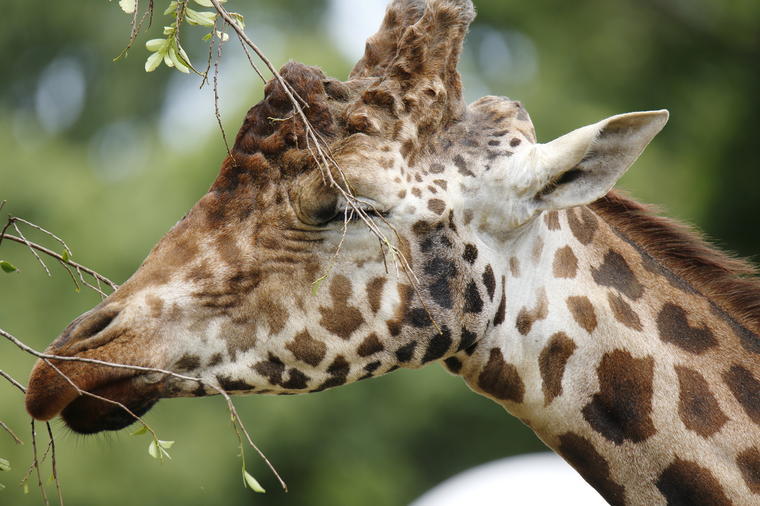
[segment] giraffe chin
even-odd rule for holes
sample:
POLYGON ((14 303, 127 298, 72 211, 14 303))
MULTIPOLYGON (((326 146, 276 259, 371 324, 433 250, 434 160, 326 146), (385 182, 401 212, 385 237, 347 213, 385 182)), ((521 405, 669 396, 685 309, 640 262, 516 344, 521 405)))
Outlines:
POLYGON ((126 411, 122 407, 102 400, 87 396, 79 396, 70 403, 61 411, 60 415, 66 426, 76 433, 87 435, 105 431, 115 431, 125 428, 136 421, 135 415, 141 417, 146 413, 157 403, 161 396, 157 385, 145 386, 139 377, 132 377, 111 383, 91 391, 94 394, 118 402, 126 407, 131 413, 126 411))

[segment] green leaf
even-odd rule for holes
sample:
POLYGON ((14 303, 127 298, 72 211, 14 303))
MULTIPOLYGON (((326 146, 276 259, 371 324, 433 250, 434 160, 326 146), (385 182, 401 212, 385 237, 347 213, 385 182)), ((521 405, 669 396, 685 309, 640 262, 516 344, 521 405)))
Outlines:
POLYGON ((151 52, 156 52, 162 50, 166 44, 167 40, 165 39, 156 38, 154 39, 148 40, 145 44, 146 49, 151 52))
POLYGON ((0 458, 0 471, 9 471, 11 470, 11 466, 9 461, 3 458, 0 458))
POLYGON ((160 459, 161 457, 161 453, 159 449, 159 447, 156 440, 154 438, 149 445, 148 451, 149 455, 155 459, 160 459))
POLYGON ((4 490, 6 488, 5 485, 4 486, 1 482, 0 485, 0 491, 4 490))
POLYGON ((18 270, 17 269, 14 265, 13 265, 6 261, 0 261, 0 269, 7 273, 11 273, 18 270))
POLYGON ((155 52, 148 57, 145 64, 145 71, 150 72, 154 71, 160 64, 163 57, 162 52, 155 52))
POLYGON ((253 476, 244 469, 242 471, 244 485, 249 488, 255 492, 260 493, 265 493, 265 490, 253 476))
POLYGON ((212 35, 212 33, 205 34, 202 38, 203 41, 209 41, 211 39, 212 35))
POLYGON ((166 451, 174 445, 174 441, 165 441, 153 439, 150 444, 148 450, 149 455, 152 457, 163 461, 164 458, 171 459, 170 454, 166 451))
POLYGON ((68 250, 64 249, 61 256, 64 262, 68 262, 70 260, 70 256, 69 255, 68 250))
POLYGON ((134 13, 134 12, 136 8, 136 0, 119 0, 119 5, 124 12, 130 14, 134 13))
POLYGON ((26 495, 30 494, 29 493, 29 488, 28 481, 24 481, 22 487, 23 493, 26 495))
POLYGON ((177 1, 172 1, 168 6, 164 12, 163 14, 166 15, 172 14, 176 14, 177 7, 178 5, 177 1))
MULTIPOLYGON (((212 1, 208 0, 194 0, 197 4, 202 6, 205 7, 213 7, 212 1)), ((226 2, 228 0, 219 0, 219 3, 222 4, 226 2)))
POLYGON ((189 73, 189 69, 178 55, 176 50, 174 46, 170 46, 168 53, 168 56, 172 64, 168 66, 174 66, 178 70, 184 73, 189 73))
POLYGON ((197 25, 204 26, 213 27, 216 16, 216 14, 212 12, 208 12, 196 11, 187 7, 186 14, 185 12, 187 21, 190 25, 197 25))
POLYGON ((142 426, 142 427, 136 430, 129 435, 134 436, 136 436, 143 435, 147 433, 148 433, 148 427, 145 425, 142 426))

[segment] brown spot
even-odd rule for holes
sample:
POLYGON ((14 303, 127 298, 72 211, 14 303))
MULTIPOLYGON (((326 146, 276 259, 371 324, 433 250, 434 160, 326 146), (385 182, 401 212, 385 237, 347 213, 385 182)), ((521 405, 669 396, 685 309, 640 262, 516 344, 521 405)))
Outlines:
POLYGON ((510 142, 510 146, 512 147, 516 147, 520 145, 522 141, 521 140, 520 138, 512 138, 510 142))
POLYGON ((384 350, 384 346, 379 340, 375 332, 373 332, 366 337, 361 344, 357 350, 358 355, 362 357, 366 357, 374 354, 384 350))
POLYGON ((493 322, 494 326, 498 326, 502 324, 505 319, 506 307, 506 303, 505 286, 506 284, 504 275, 502 277, 502 292, 500 302, 495 315, 493 322))
POLYGON ((366 291, 371 310, 375 313, 377 313, 380 307, 384 284, 385 284, 387 278, 381 277, 375 277, 368 282, 366 289, 366 291))
POLYGON ((531 255, 533 263, 536 264, 540 261, 541 255, 543 251, 544 243, 542 237, 537 237, 533 245, 531 255))
POLYGON ((567 306, 578 325, 590 333, 597 328, 597 320, 593 306, 587 296, 571 296, 566 299, 567 306))
POLYGON ((566 246, 558 249, 555 253, 553 264, 553 273, 555 278, 562 278, 571 279, 575 277, 577 273, 578 261, 570 246, 566 246))
POLYGON ((734 365, 722 375, 724 380, 737 400, 754 423, 760 425, 760 383, 749 370, 739 365, 734 365))
POLYGON ((435 174, 439 174, 444 172, 444 167, 442 164, 438 163, 432 163, 429 169, 430 172, 435 174))
POLYGON ((276 334, 283 330, 288 318, 288 313, 285 307, 281 304, 273 300, 265 300, 258 308, 259 312, 264 314, 270 329, 270 334, 276 334))
POLYGON ((477 259, 478 255, 478 251, 476 246, 469 243, 465 245, 465 249, 463 255, 463 259, 467 261, 471 266, 477 259))
POLYGON ((456 155, 453 161, 457 168, 460 174, 467 176, 476 176, 472 171, 468 169, 467 164, 463 157, 460 155, 456 155))
POLYGON ((453 374, 458 374, 461 370, 463 365, 461 361, 456 357, 450 357, 446 359, 445 358, 444 363, 445 367, 453 374))
POLYGON ((157 319, 161 316, 164 303, 162 299, 150 293, 146 298, 146 302, 150 310, 151 317, 157 319))
POLYGON ((198 369, 200 366, 200 358, 196 355, 184 354, 176 363, 173 369, 174 371, 179 373, 191 371, 198 369))
POLYGON ((660 337, 663 341, 670 343, 686 351, 696 354, 700 354, 717 345, 717 342, 711 330, 705 325, 701 327, 691 327, 687 319, 686 312, 682 307, 671 303, 666 303, 657 316, 657 324, 660 337))
POLYGON ((552 211, 544 214, 544 220, 549 230, 555 231, 556 230, 560 230, 561 227, 559 217, 559 211, 552 211))
POLYGON ((494 294, 495 292, 496 282, 494 274, 492 267, 488 264, 483 272, 482 277, 483 283, 487 290, 490 301, 493 301, 494 294))
POLYGON ((562 393, 562 380, 567 362, 577 347, 575 343, 563 332, 557 332, 552 336, 550 340, 541 352, 538 362, 541 376, 543 381, 542 386, 545 401, 545 405, 549 405, 554 399, 562 393))
POLYGON ((517 317, 516 323, 516 327, 522 335, 527 335, 536 321, 544 319, 548 316, 548 299, 544 288, 540 288, 538 291, 538 299, 533 309, 529 309, 525 307, 521 309, 517 317))
POLYGON ((469 225, 474 217, 474 213, 472 209, 465 209, 463 215, 463 222, 465 226, 469 225))
POLYGON ((511 275, 516 278, 520 276, 520 265, 519 261, 520 260, 515 257, 511 257, 509 262, 511 275))
POLYGON ((398 198, 401 199, 405 198, 407 193, 406 190, 402 190, 398 192, 398 198))
POLYGON ((446 208, 446 203, 439 199, 429 199, 427 207, 439 216, 443 214, 446 208))
POLYGON ((651 418, 653 389, 652 385, 654 362, 652 356, 640 359, 634 358, 628 351, 616 350, 604 355, 597 370, 600 391, 594 395, 591 402, 583 408, 583 416, 593 429, 609 440, 619 445, 626 440, 638 443, 643 441, 655 434, 656 430, 651 418))
POLYGON ((282 376, 284 372, 284 365, 280 359, 270 354, 268 360, 260 361, 253 366, 254 371, 267 378, 272 385, 278 385, 282 383, 282 376))
POLYGON ((420 198, 421 198, 422 194, 421 190, 419 188, 415 187, 414 186, 411 190, 411 192, 415 197, 420 198))
POLYGON ((437 185, 444 190, 448 189, 447 188, 447 181, 441 179, 437 179, 432 182, 437 185))
POLYGON ((723 412, 709 388, 707 381, 698 372, 683 366, 675 366, 679 382, 679 402, 678 413, 682 421, 687 428, 706 438, 719 431, 728 419, 723 412))
POLYGON ((760 494, 760 451, 757 446, 746 450, 738 455, 736 459, 737 465, 748 488, 755 494, 760 494))
POLYGON ((336 357, 327 369, 327 373, 331 376, 313 391, 318 391, 342 385, 346 383, 348 375, 350 371, 350 365, 342 355, 337 355, 336 357))
POLYGON ((208 368, 213 367, 221 363, 223 359, 223 357, 221 353, 215 353, 215 354, 211 356, 207 365, 208 368))
POLYGON ((597 218, 588 208, 584 207, 570 209, 566 212, 568 223, 573 234, 580 243, 584 245, 590 244, 598 228, 597 218))
POLYGON ((333 304, 331 308, 320 307, 320 312, 322 316, 320 323, 321 326, 345 340, 350 339, 351 334, 361 326, 364 322, 361 312, 355 307, 348 305, 348 298, 352 295, 351 281, 343 275, 336 275, 333 279, 330 288, 333 304))
POLYGON ((311 337, 308 331, 304 330, 296 335, 294 339, 286 345, 286 348, 292 352, 296 359, 306 363, 312 366, 317 366, 324 359, 327 348, 326 344, 311 337))
POLYGON ((638 281, 623 256, 613 250, 609 250, 605 255, 603 263, 597 268, 592 268, 592 276, 597 285, 615 288, 633 300, 640 298, 643 294, 644 288, 638 281))
POLYGON ((502 352, 498 348, 494 348, 490 352, 489 360, 485 367, 478 377, 478 386, 486 393, 498 399, 518 402, 522 402, 525 390, 525 388, 517 370, 513 365, 505 362, 502 352))
POLYGON ((641 322, 638 316, 632 309, 628 303, 624 300, 622 296, 616 294, 610 291, 608 294, 608 302, 612 312, 617 321, 618 321, 627 327, 640 332, 642 328, 641 322))
POLYGON ((625 504, 625 488, 613 480, 610 474, 609 464, 588 439, 571 432, 559 436, 559 442, 557 450, 564 459, 595 489, 600 493, 609 504, 616 506, 625 504))
POLYGON ((483 308, 483 302, 478 289, 477 285, 474 281, 470 281, 466 287, 464 295, 465 303, 463 309, 464 313, 480 313, 483 308))
POLYGON ((428 185, 427 188, 428 191, 434 194, 437 194, 438 190, 434 186, 430 185, 428 185))
POLYGON ((676 457, 674 461, 662 472, 656 482, 657 487, 667 501, 667 505, 692 506, 720 506, 732 504, 726 496, 718 481, 709 470, 693 462, 676 457))

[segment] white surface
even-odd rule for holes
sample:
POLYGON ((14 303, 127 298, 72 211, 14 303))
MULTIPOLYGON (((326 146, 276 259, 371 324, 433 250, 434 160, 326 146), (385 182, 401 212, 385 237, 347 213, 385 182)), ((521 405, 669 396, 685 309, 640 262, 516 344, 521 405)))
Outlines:
POLYGON ((537 453, 512 457, 485 464, 456 475, 435 487, 413 502, 410 506, 489 506, 493 505, 536 506, 575 506, 603 506, 607 504, 595 490, 583 480, 578 473, 558 456, 552 453, 537 453))

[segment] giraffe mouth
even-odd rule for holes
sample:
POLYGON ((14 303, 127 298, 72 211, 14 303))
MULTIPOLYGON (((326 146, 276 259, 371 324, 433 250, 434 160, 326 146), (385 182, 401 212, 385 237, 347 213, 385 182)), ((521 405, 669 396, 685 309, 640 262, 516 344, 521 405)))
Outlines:
POLYGON ((118 403, 122 406, 85 395, 81 395, 64 407, 60 414, 63 421, 72 430, 81 434, 92 434, 104 431, 115 431, 127 427, 136 421, 136 416, 141 417, 151 409, 160 399, 160 388, 156 385, 146 385, 147 389, 143 387, 144 383, 136 376, 115 381, 89 391, 94 394, 118 403))
POLYGON ((165 390, 163 381, 155 382, 145 381, 145 375, 122 369, 116 369, 75 362, 53 361, 58 371, 41 361, 36 364, 29 381, 26 396, 26 409, 32 417, 41 421, 47 421, 60 414, 65 424, 73 431, 82 434, 92 434, 107 430, 119 430, 135 422, 135 416, 143 416, 161 397, 165 390), (79 389, 99 397, 81 394, 72 385, 72 381, 79 389))

